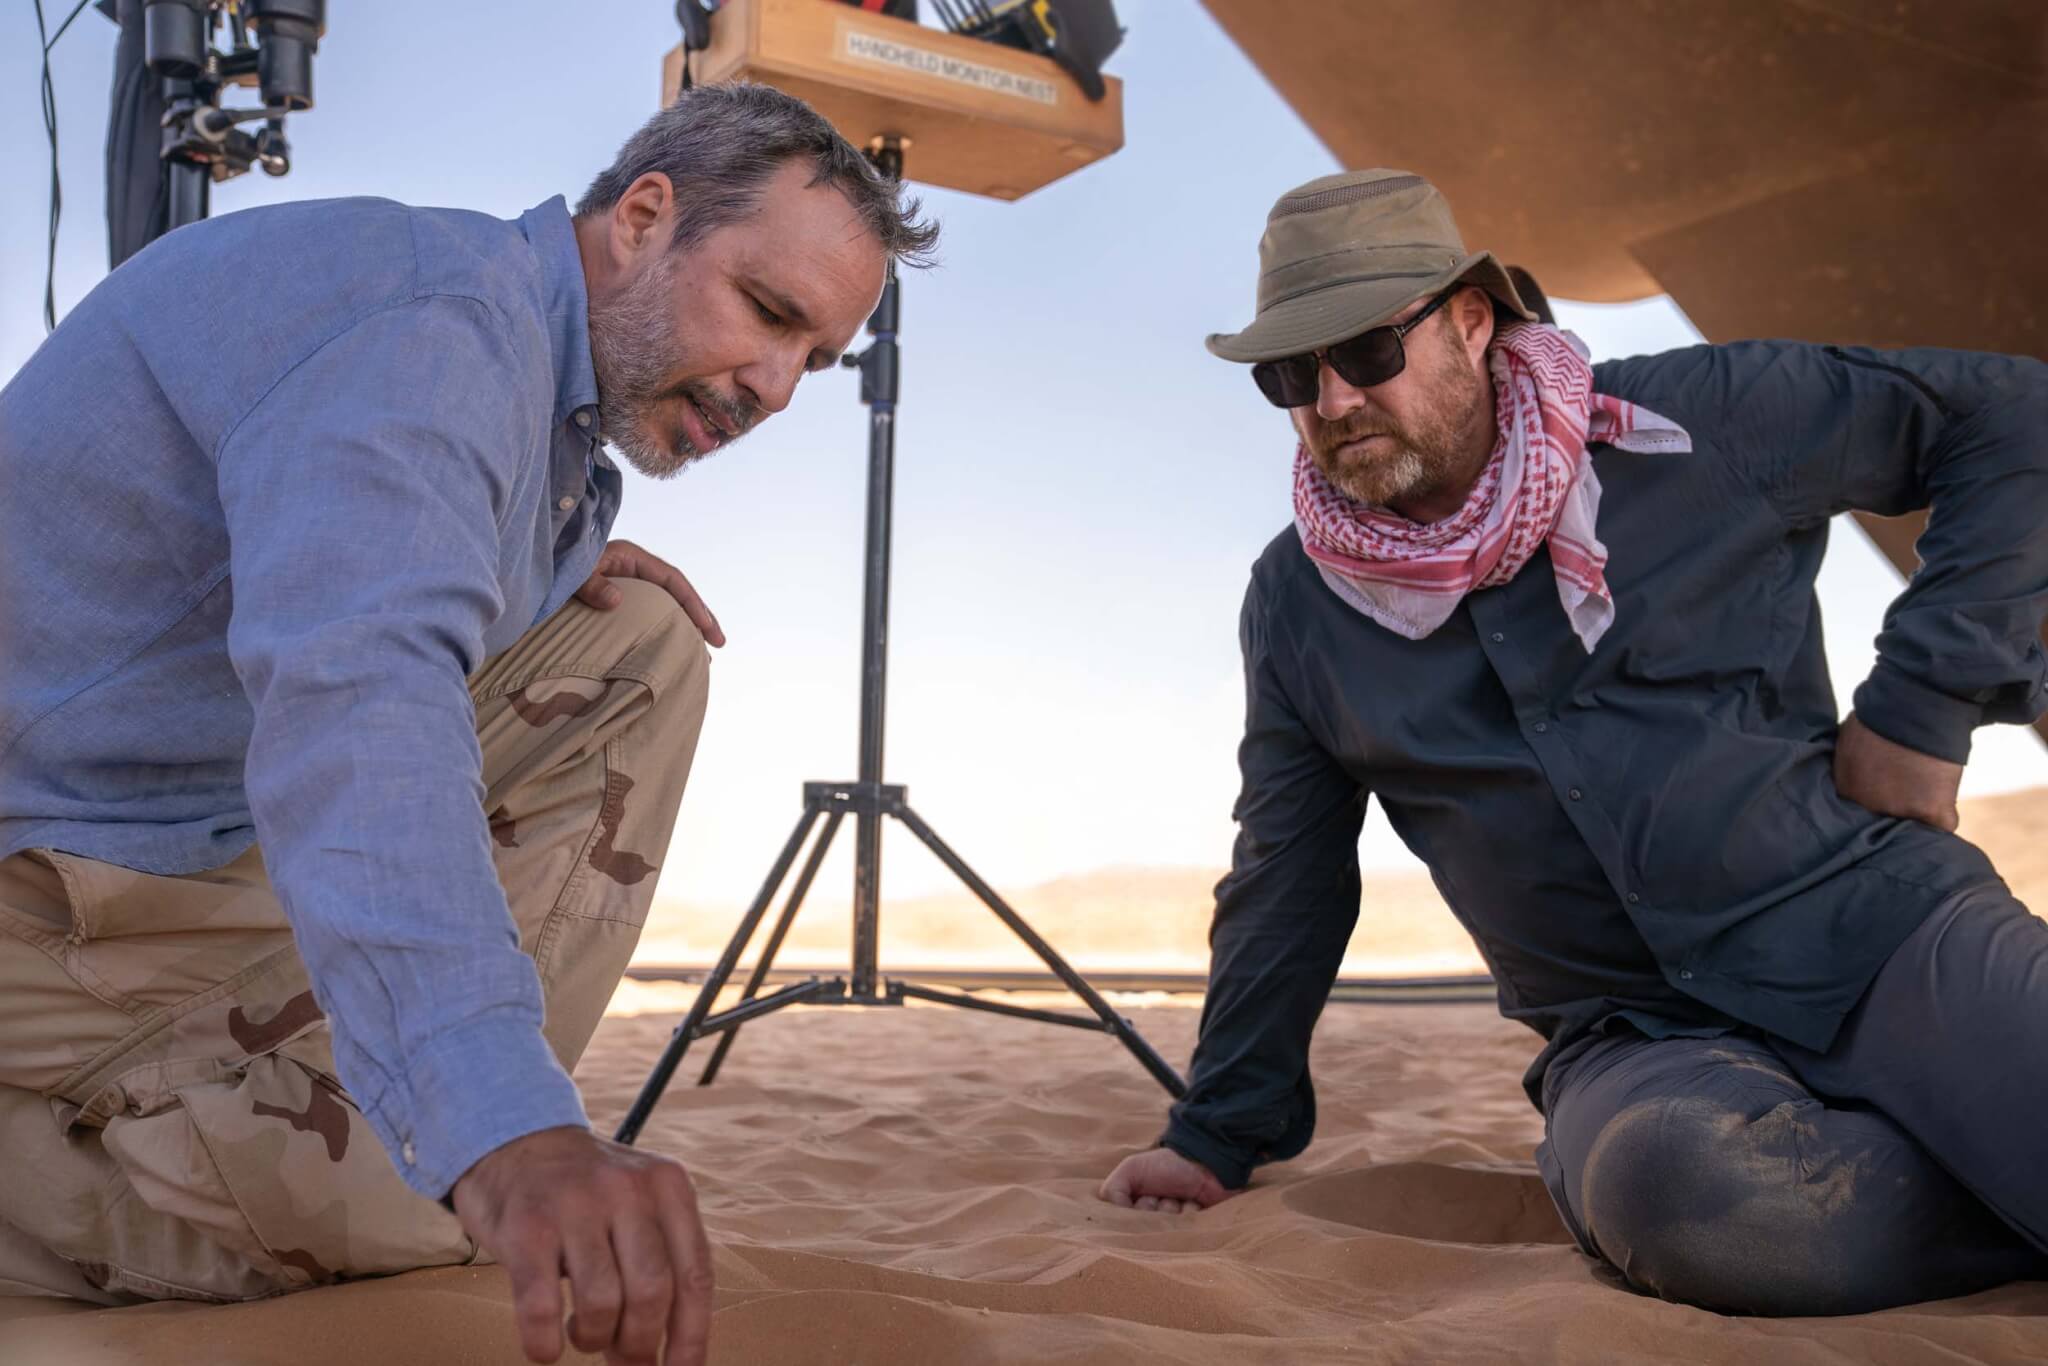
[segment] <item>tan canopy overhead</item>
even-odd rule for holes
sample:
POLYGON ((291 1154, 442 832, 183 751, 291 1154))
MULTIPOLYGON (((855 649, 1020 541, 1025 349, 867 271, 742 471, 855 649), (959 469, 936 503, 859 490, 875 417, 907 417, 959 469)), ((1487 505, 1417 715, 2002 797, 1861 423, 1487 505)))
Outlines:
MULTIPOLYGON (((2048 356, 2048 5, 2038 0, 1575 0, 1568 4, 1504 4, 1494 0, 1204 0, 1219 23, 1345 167, 1399 166, 1428 176, 1448 194, 1468 244, 1529 268, 1550 294, 1587 301, 1623 301, 1666 291, 1710 340, 1765 336, 1879 345, 1941 345, 2048 356)), ((1919 519, 1864 519, 1865 529, 1903 572, 1911 572, 1919 519)))
POLYGON ((1530 267, 1549 292, 1579 300, 1618 301, 1669 291, 1708 337, 1781 336, 1888 344, 1919 342, 2048 355, 2048 5, 2032 0, 1604 0, 1513 5, 1481 0, 1206 0, 1209 11, 1345 166, 1397 165, 1430 176, 1449 196, 1469 243, 1530 267))

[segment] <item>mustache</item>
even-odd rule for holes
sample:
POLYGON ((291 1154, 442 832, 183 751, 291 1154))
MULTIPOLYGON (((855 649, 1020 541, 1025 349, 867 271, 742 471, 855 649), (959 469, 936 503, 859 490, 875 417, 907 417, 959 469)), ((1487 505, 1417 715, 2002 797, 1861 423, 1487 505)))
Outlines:
POLYGON ((1373 436, 1388 436, 1399 440, 1404 438, 1400 431, 1377 419, 1357 413, 1337 421, 1323 423, 1318 427, 1310 444, 1312 450, 1322 454, 1332 453, 1347 443, 1373 436))
POLYGON ((670 398, 688 398, 731 432, 734 439, 745 434, 767 416, 757 405, 719 393, 709 385, 697 380, 688 380, 672 386, 663 396, 670 398))

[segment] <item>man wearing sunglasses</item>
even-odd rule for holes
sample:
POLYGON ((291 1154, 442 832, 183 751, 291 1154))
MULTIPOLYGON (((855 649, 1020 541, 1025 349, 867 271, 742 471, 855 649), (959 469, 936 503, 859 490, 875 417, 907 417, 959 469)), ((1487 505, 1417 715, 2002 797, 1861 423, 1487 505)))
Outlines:
POLYGON ((1536 1163, 1577 1243, 1645 1291, 1726 1311, 1797 1314, 1861 1312, 2048 1273, 2048 1188, 2037 1150, 2048 1125, 2048 933, 1955 829, 1957 787, 1976 726, 2039 716, 2048 672, 2039 635, 2048 592, 2048 366, 1999 355, 1745 342, 1589 366, 1576 339, 1535 321, 1491 255, 1466 252, 1441 195, 1416 175, 1374 170, 1319 179, 1280 198, 1266 223, 1255 321, 1208 342, 1292 420, 1294 521, 1255 564, 1240 623, 1248 692, 1234 868, 1218 887, 1211 981, 1189 1085, 1156 1148, 1125 1160, 1102 1186, 1104 1199, 1167 1211, 1211 1205, 1308 1144, 1316 1118, 1307 1047, 1359 910, 1358 836, 1373 793, 1490 962, 1503 1011, 1548 1040, 1524 1080, 1547 1125, 1536 1163), (1812 587, 1834 513, 1928 509, 1922 568, 1889 611, 1875 666, 1840 726, 1812 587))

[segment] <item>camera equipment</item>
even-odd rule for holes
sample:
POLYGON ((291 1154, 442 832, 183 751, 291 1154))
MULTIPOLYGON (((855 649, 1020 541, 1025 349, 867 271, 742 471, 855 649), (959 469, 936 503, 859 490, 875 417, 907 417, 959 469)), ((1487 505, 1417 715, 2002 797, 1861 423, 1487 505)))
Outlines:
POLYGON ((949 31, 981 40, 1014 47, 1048 56, 1074 77, 1090 100, 1099 102, 1106 93, 1100 67, 1121 43, 1123 35, 1110 0, 932 0, 949 31))
POLYGON ((324 32, 325 0, 119 0, 110 7, 121 28, 108 146, 110 257, 114 266, 159 234, 208 216, 210 186, 257 167, 274 177, 290 170, 291 150, 285 134, 285 116, 314 106, 313 60, 324 32), (233 86, 255 86, 262 104, 243 108, 224 108, 221 97, 233 86), (215 39, 224 32, 229 45, 217 49, 215 39), (260 122, 253 134, 243 126, 260 122))

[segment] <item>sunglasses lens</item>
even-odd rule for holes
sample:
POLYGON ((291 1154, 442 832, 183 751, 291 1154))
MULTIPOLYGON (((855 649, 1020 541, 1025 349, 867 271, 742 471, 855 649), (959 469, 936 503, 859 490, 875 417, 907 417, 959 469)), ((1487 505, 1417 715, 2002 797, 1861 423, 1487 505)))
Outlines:
POLYGON ((1278 361, 1257 363, 1252 368, 1253 378, 1264 396, 1275 406, 1289 409, 1313 404, 1317 398, 1318 365, 1312 356, 1293 356, 1278 361))
MULTIPOLYGON (((1350 385, 1366 389, 1396 378, 1405 369, 1405 353, 1402 338, 1392 327, 1378 327, 1330 347, 1323 354, 1337 374, 1350 385)), ((1314 354, 1305 354, 1253 365, 1253 378, 1264 395, 1273 405, 1290 409, 1315 404, 1319 395, 1320 362, 1314 354)))
POLYGON ((1333 369, 1349 384, 1363 388, 1382 384, 1398 376, 1405 367, 1405 354, 1401 337, 1389 326, 1374 329, 1329 348, 1327 355, 1333 369))

